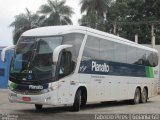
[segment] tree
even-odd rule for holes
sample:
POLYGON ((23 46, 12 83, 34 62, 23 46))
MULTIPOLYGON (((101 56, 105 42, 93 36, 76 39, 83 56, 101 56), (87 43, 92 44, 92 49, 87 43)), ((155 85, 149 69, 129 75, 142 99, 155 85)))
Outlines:
POLYGON ((41 26, 43 23, 43 18, 38 16, 38 15, 33 13, 33 14, 27 9, 26 8, 26 12, 25 14, 23 13, 20 14, 15 16, 15 20, 10 24, 11 25, 9 26, 14 28, 13 33, 13 44, 16 44, 18 40, 22 33, 26 31, 27 30, 41 26))
POLYGON ((79 24, 83 26, 87 26, 88 27, 93 28, 104 31, 105 29, 104 23, 104 19, 102 17, 98 16, 95 14, 91 14, 87 15, 83 15, 81 19, 78 20, 79 24))
POLYGON ((82 13, 86 12, 88 16, 90 14, 95 14, 104 18, 105 17, 105 13, 106 13, 108 9, 110 4, 111 4, 111 0, 82 0, 80 1, 81 7, 81 13, 82 13))
POLYGON ((45 18, 45 22, 44 26, 55 25, 63 25, 72 24, 71 17, 74 12, 73 12, 72 8, 66 5, 65 4, 66 1, 64 0, 61 1, 57 0, 53 1, 49 0, 46 2, 48 3, 41 6, 40 7, 38 13, 42 14, 45 18))
POLYGON ((104 28, 104 24, 106 19, 106 14, 110 5, 112 0, 82 0, 80 1, 81 7, 81 13, 84 13, 85 11, 86 15, 83 15, 81 19, 79 20, 79 24, 85 26, 91 27, 97 29, 102 30, 106 29, 104 28))
POLYGON ((108 18, 107 24, 106 25, 108 29, 107 30, 107 31, 111 31, 113 34, 113 29, 115 29, 113 26, 114 23, 116 23, 116 30, 120 35, 121 36, 123 37, 131 40, 134 41, 134 38, 135 34, 138 34, 139 38, 139 42, 144 44, 147 43, 151 43, 151 26, 153 23, 156 27, 156 32, 155 30, 156 36, 157 39, 160 34, 158 33, 160 27, 158 22, 160 18, 160 11, 159 4, 160 6, 160 1, 156 0, 118 0, 113 4, 112 5, 107 14, 108 18), (112 25, 110 25, 111 23, 112 25))
POLYGON ((116 35, 121 27, 118 23, 119 22, 125 22, 126 20, 126 18, 128 14, 127 15, 128 9, 127 1, 129 0, 117 0, 116 2, 112 3, 112 4, 109 10, 108 11, 106 17, 107 15, 106 27, 106 31, 107 31, 116 35))

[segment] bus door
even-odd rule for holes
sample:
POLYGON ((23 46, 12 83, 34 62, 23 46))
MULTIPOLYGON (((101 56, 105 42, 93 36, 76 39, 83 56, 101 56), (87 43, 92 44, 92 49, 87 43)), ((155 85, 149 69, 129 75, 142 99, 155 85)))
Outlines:
POLYGON ((59 80, 59 83, 57 87, 58 87, 58 102, 61 104, 65 104, 69 102, 69 93, 70 87, 69 89, 70 84, 69 83, 69 79, 68 79, 63 78, 59 80))
POLYGON ((70 86, 70 80, 72 79, 71 77, 67 77, 70 73, 71 75, 71 57, 72 59, 71 54, 71 52, 67 51, 63 51, 61 54, 60 59, 60 61, 58 65, 58 77, 59 81, 58 90, 58 101, 62 103, 63 104, 65 104, 69 102, 69 98, 70 86))

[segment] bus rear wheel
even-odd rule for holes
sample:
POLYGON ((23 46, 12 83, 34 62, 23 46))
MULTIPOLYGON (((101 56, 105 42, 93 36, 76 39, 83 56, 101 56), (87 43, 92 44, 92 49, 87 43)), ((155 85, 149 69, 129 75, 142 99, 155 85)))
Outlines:
POLYGON ((37 110, 42 110, 43 105, 37 104, 35 104, 36 111, 37 110))
POLYGON ((140 102, 141 97, 141 93, 139 88, 136 88, 133 101, 133 104, 139 104, 140 102))
POLYGON ((144 88, 141 95, 141 103, 146 103, 148 98, 148 94, 146 88, 144 88))
POLYGON ((72 109, 74 112, 78 112, 80 110, 81 102, 81 90, 79 88, 76 93, 74 103, 72 109))

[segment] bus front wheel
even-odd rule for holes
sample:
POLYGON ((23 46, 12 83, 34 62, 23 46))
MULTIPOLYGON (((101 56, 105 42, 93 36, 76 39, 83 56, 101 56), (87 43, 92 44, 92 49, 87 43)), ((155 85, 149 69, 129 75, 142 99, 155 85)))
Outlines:
POLYGON ((43 105, 37 104, 35 104, 36 111, 37 110, 42 110, 43 105))
POLYGON ((81 102, 81 90, 79 88, 76 93, 74 103, 72 109, 73 111, 78 112, 80 110, 81 102))

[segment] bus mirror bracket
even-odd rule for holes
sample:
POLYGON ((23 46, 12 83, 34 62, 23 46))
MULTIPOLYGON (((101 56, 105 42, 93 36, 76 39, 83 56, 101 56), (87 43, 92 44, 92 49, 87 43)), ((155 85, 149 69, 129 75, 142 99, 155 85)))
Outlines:
POLYGON ((73 45, 65 44, 63 45, 61 45, 55 48, 53 52, 53 63, 57 63, 58 61, 60 52, 64 49, 68 48, 73 47, 73 45))
POLYGON ((6 53, 7 51, 15 48, 15 45, 11 46, 9 46, 4 48, 3 50, 2 48, 1 57, 1 61, 4 62, 5 62, 6 57, 6 53))

